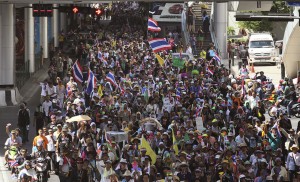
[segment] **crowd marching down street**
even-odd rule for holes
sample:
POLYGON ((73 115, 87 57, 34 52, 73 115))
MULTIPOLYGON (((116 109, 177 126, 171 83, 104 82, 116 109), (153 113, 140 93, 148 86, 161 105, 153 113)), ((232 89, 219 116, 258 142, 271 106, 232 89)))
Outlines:
POLYGON ((37 180, 44 182, 53 174, 57 174, 62 182, 88 181, 113 182, 154 182, 158 181, 210 182, 233 182, 300 181, 300 162, 299 143, 300 127, 296 131, 292 129, 290 117, 298 117, 298 98, 293 83, 287 78, 276 84, 261 72, 252 77, 245 65, 234 76, 223 64, 223 60, 217 55, 213 42, 200 57, 193 60, 181 56, 192 49, 183 47, 177 30, 170 30, 165 38, 156 37, 156 33, 162 30, 153 18, 148 19, 148 34, 142 21, 131 21, 123 17, 105 27, 94 24, 62 33, 63 38, 59 50, 51 52, 49 78, 40 84, 41 90, 41 102, 31 114, 25 103, 20 104, 18 115, 18 128, 12 129, 7 125, 6 130, 8 138, 5 144, 7 150, 5 156, 8 168, 12 171, 12 176, 21 181, 37 180), (33 117, 36 134, 33 140, 27 137, 29 124, 33 117), (28 151, 23 147, 27 144, 32 144, 32 150, 28 151), (175 52, 179 53, 178 58, 171 55, 175 52), (264 118, 266 113, 270 114, 270 119, 264 118))

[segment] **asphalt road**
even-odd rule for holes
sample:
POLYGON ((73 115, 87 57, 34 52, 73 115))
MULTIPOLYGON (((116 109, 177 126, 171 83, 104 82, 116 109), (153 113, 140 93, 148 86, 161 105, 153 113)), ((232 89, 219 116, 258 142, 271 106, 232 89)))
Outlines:
MULTIPOLYGON (((5 150, 4 149, 4 144, 8 136, 5 132, 5 128, 7 123, 11 123, 11 129, 13 129, 17 127, 17 113, 20 107, 16 106, 11 106, 13 107, 0 107, 0 172, 1 170, 0 178, 0 182, 15 182, 18 180, 13 180, 10 173, 4 165, 5 164, 4 155, 5 150)), ((30 114, 31 116, 31 122, 30 126, 29 139, 30 141, 25 144, 24 147, 30 152, 31 152, 32 142, 33 139, 35 134, 35 129, 32 125, 34 110, 35 112, 35 107, 39 104, 40 100, 40 92, 39 85, 37 84, 40 80, 41 82, 47 74, 47 72, 45 72, 41 75, 37 75, 38 79, 33 81, 28 85, 36 88, 32 90, 29 90, 29 92, 34 92, 29 94, 30 96, 29 101, 28 99, 27 104, 31 112, 30 114)), ((54 175, 52 175, 48 182, 59 182, 58 176, 54 175)))

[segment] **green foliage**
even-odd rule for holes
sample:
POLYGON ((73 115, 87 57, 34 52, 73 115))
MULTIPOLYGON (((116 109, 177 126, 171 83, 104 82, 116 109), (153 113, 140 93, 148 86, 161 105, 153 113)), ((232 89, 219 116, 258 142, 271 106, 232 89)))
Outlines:
MULTIPOLYGON (((244 28, 250 30, 248 31, 259 32, 266 31, 271 32, 273 29, 272 22, 271 22, 267 20, 264 20, 260 21, 244 21, 238 22, 240 28, 244 28)), ((290 11, 290 7, 286 6, 286 5, 285 1, 281 0, 275 0, 277 1, 273 1, 273 5, 271 8, 270 13, 289 13, 290 11)), ((262 15, 266 15, 269 13, 267 12, 262 12, 261 11, 262 15)), ((256 12, 254 11, 246 11, 249 12, 256 12)))
POLYGON ((235 35, 235 31, 234 27, 230 26, 228 27, 227 28, 227 35, 235 35))
POLYGON ((241 28, 244 28, 250 30, 248 31, 257 32, 261 32, 265 31, 269 32, 273 30, 272 24, 273 23, 267 20, 263 20, 261 21, 242 21, 238 23, 241 28))
POLYGON ((271 8, 270 12, 275 13, 289 13, 290 11, 290 9, 287 5, 286 7, 286 2, 281 0, 276 0, 278 1, 273 1, 273 6, 271 8))

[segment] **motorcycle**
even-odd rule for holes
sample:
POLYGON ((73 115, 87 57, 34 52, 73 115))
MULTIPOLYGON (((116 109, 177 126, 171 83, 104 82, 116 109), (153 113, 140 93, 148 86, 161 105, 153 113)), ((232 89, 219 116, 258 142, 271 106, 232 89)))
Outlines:
MULTIPOLYGON (((290 112, 291 116, 295 116, 296 118, 300 118, 300 103, 295 103, 291 108, 290 112)), ((278 109, 277 110, 277 117, 278 117, 280 113, 287 114, 287 107, 285 106, 280 105, 278 109)), ((272 108, 277 106, 272 106, 274 107, 270 107, 268 110, 268 113, 270 117, 274 117, 274 115, 275 114, 271 113, 272 108)))
POLYGON ((18 155, 19 152, 18 147, 14 146, 10 146, 9 149, 8 146, 5 146, 5 149, 8 149, 7 162, 8 168, 10 171, 13 164, 14 165, 16 162, 16 160, 15 160, 18 155))
POLYGON ((49 173, 47 167, 48 169, 48 160, 50 159, 46 158, 40 157, 36 159, 35 170, 36 170, 38 182, 46 182, 48 181, 49 173))
POLYGON ((291 115, 297 117, 295 118, 300 118, 300 103, 297 103, 293 105, 291 109, 291 115))

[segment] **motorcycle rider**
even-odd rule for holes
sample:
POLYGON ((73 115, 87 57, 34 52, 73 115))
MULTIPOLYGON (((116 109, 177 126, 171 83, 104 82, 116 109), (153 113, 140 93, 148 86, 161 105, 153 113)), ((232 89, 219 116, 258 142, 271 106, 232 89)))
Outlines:
MULTIPOLYGON (((16 156, 16 161, 18 165, 18 166, 22 166, 25 161, 27 160, 31 160, 31 156, 29 155, 28 154, 27 149, 23 148, 20 150, 20 154, 17 158, 16 156)), ((12 173, 15 173, 15 168, 12 168, 12 173)), ((20 170, 20 167, 19 168, 20 170)))
POLYGON ((291 118, 291 109, 294 104, 296 104, 298 99, 297 100, 297 95, 295 89, 295 87, 293 86, 290 87, 290 92, 284 97, 289 100, 289 102, 287 106, 287 109, 288 117, 291 118))
POLYGON ((24 167, 20 172, 18 176, 18 181, 22 181, 20 180, 25 176, 30 176, 34 179, 32 180, 36 180, 37 179, 37 175, 34 169, 33 169, 30 161, 27 160, 23 163, 22 168, 24 165, 24 167))
POLYGON ((36 159, 39 158, 46 158, 46 152, 43 147, 43 144, 40 142, 38 142, 37 145, 36 149, 38 150, 34 151, 33 152, 32 157, 36 159))
POLYGON ((16 131, 14 130, 11 131, 11 136, 6 140, 5 144, 5 148, 7 151, 5 153, 5 158, 7 164, 8 161, 8 157, 9 149, 11 146, 20 147, 22 145, 22 141, 17 139, 16 135, 16 131))

